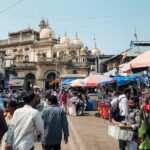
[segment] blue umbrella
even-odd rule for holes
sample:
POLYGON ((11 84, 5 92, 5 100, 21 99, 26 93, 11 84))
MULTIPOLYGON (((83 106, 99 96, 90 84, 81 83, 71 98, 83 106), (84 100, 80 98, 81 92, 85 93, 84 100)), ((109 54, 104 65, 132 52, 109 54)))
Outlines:
POLYGON ((70 78, 65 80, 64 80, 61 85, 64 86, 64 85, 68 85, 70 82, 76 80, 74 78, 70 78))

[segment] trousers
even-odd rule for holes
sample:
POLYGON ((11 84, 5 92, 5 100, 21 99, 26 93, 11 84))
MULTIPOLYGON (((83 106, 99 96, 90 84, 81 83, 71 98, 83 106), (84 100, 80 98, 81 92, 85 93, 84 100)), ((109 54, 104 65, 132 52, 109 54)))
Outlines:
POLYGON ((58 145, 42 145, 43 149, 44 150, 61 150, 61 148, 60 144, 56 144, 58 145))

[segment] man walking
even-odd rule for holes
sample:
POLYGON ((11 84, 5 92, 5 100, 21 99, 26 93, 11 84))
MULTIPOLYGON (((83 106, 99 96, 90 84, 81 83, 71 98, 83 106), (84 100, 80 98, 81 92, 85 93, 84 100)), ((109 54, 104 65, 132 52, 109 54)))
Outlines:
POLYGON ((44 127, 42 119, 40 113, 36 110, 31 107, 34 106, 35 102, 35 95, 32 91, 31 93, 26 93, 26 94, 23 99, 24 99, 25 105, 24 107, 16 110, 13 116, 12 120, 8 133, 6 141, 7 145, 7 149, 9 150, 13 149, 14 150, 34 150, 34 142, 35 132, 38 134, 42 134, 44 131, 44 127))
POLYGON ((47 103, 48 103, 48 107, 44 109, 42 116, 42 118, 44 122, 44 133, 42 138, 42 142, 43 150, 60 150, 61 148, 62 132, 63 130, 64 137, 64 141, 66 145, 68 141, 69 132, 68 127, 68 123, 64 109, 59 106, 57 101, 57 97, 55 96, 49 95, 47 103))

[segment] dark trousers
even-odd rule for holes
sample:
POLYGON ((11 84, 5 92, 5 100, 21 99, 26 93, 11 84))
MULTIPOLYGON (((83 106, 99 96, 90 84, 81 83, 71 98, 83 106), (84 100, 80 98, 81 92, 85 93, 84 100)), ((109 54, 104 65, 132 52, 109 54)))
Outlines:
POLYGON ((44 150, 61 150, 61 148, 60 144, 56 144, 58 145, 42 145, 43 149, 44 150))
POLYGON ((29 150, 34 150, 34 147, 33 147, 29 150))
POLYGON ((119 140, 119 149, 121 150, 125 150, 127 145, 126 141, 124 140, 119 140))

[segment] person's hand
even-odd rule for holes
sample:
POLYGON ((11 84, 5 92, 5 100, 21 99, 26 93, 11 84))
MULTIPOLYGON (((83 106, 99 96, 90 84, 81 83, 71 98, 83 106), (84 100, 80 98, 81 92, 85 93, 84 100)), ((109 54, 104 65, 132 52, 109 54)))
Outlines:
POLYGON ((13 149, 11 145, 7 145, 5 148, 5 150, 13 150, 13 149))
POLYGON ((116 121, 113 119, 111 119, 111 123, 114 125, 119 125, 120 127, 121 123, 116 121))
POLYGON ((131 127, 132 126, 122 124, 118 126, 122 129, 130 129, 131 127))
POLYGON ((66 144, 68 143, 68 138, 64 138, 65 145, 66 144))

